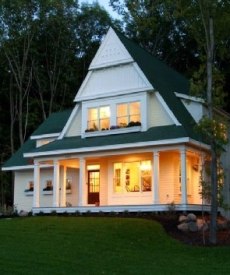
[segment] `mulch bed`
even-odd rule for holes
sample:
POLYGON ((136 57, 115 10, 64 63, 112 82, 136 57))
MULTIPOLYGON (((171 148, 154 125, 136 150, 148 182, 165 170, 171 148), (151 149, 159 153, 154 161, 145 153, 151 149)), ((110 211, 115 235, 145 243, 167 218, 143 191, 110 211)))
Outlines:
MULTIPOLYGON (((213 246, 209 241, 209 231, 203 232, 183 232, 179 230, 178 230, 177 226, 179 223, 178 221, 179 215, 161 215, 154 217, 154 219, 161 223, 165 230, 172 238, 176 239, 181 242, 189 245, 200 246, 213 246)), ((214 246, 229 246, 230 244, 230 228, 226 229, 222 229, 217 231, 217 244, 214 246)), ((206 220, 210 218, 206 216, 206 220)), ((224 219, 220 217, 219 217, 219 219, 224 219)))

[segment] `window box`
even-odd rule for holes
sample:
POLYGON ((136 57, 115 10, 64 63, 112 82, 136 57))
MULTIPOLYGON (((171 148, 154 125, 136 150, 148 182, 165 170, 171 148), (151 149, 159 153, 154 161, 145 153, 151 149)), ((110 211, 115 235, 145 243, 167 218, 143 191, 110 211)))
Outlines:
POLYGON ((43 195, 52 195, 53 194, 53 190, 44 190, 43 188, 43 195))
POLYGON ((27 189, 23 192, 25 192, 25 196, 33 196, 33 190, 31 191, 27 189))
POLYGON ((84 136, 82 137, 89 137, 98 136, 102 136, 114 134, 133 133, 131 132, 140 132, 142 128, 140 127, 142 126, 132 126, 134 127, 118 128, 106 131, 100 131, 88 132, 84 133, 84 136))

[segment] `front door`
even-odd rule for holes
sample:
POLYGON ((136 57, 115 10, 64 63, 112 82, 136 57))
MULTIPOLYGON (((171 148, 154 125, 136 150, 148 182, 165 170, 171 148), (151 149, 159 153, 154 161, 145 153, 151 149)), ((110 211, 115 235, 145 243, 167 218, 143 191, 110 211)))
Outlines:
POLYGON ((99 198, 100 180, 100 171, 98 170, 90 170, 92 171, 88 171, 88 204, 92 204, 99 203, 99 198))

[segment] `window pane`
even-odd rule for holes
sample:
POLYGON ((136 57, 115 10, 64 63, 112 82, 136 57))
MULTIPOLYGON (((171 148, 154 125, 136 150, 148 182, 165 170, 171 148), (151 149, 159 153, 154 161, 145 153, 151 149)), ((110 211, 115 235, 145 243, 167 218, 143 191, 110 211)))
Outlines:
POLYGON ((88 109, 88 123, 87 128, 89 129, 98 130, 98 109, 96 108, 90 108, 92 109, 88 109))
POLYGON ((147 161, 142 161, 140 165, 141 175, 141 183, 142 191, 144 192, 151 191, 152 189, 152 184, 151 167, 151 161, 149 160, 147 161))
POLYGON ((100 116, 101 120, 103 118, 109 118, 110 116, 110 110, 109 106, 104 106, 106 107, 101 107, 100 110, 100 116))
POLYGON ((108 106, 104 106, 106 107, 100 107, 100 130, 108 130, 110 127, 110 107, 108 106))
POLYGON ((136 122, 140 122, 140 102, 133 102, 129 104, 129 109, 130 121, 136 122))
POLYGON ((126 163, 124 164, 125 172, 125 187, 127 192, 138 192, 140 191, 140 187, 139 170, 140 172, 139 166, 140 168, 139 162, 134 162, 130 163, 126 163))
POLYGON ((126 127, 128 124, 128 105, 126 104, 118 104, 117 107, 117 126, 122 127, 126 127))
POLYGON ((121 178, 122 164, 120 163, 115 163, 114 166, 114 176, 113 180, 114 184, 114 192, 117 193, 121 193, 122 191, 122 183, 121 178))

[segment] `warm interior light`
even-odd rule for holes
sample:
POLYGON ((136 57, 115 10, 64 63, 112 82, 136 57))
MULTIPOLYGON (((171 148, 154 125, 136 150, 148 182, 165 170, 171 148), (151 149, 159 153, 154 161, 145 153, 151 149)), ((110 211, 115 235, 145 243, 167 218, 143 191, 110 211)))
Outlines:
POLYGON ((147 171, 151 170, 151 161, 142 161, 140 165, 140 170, 143 171, 147 171))

